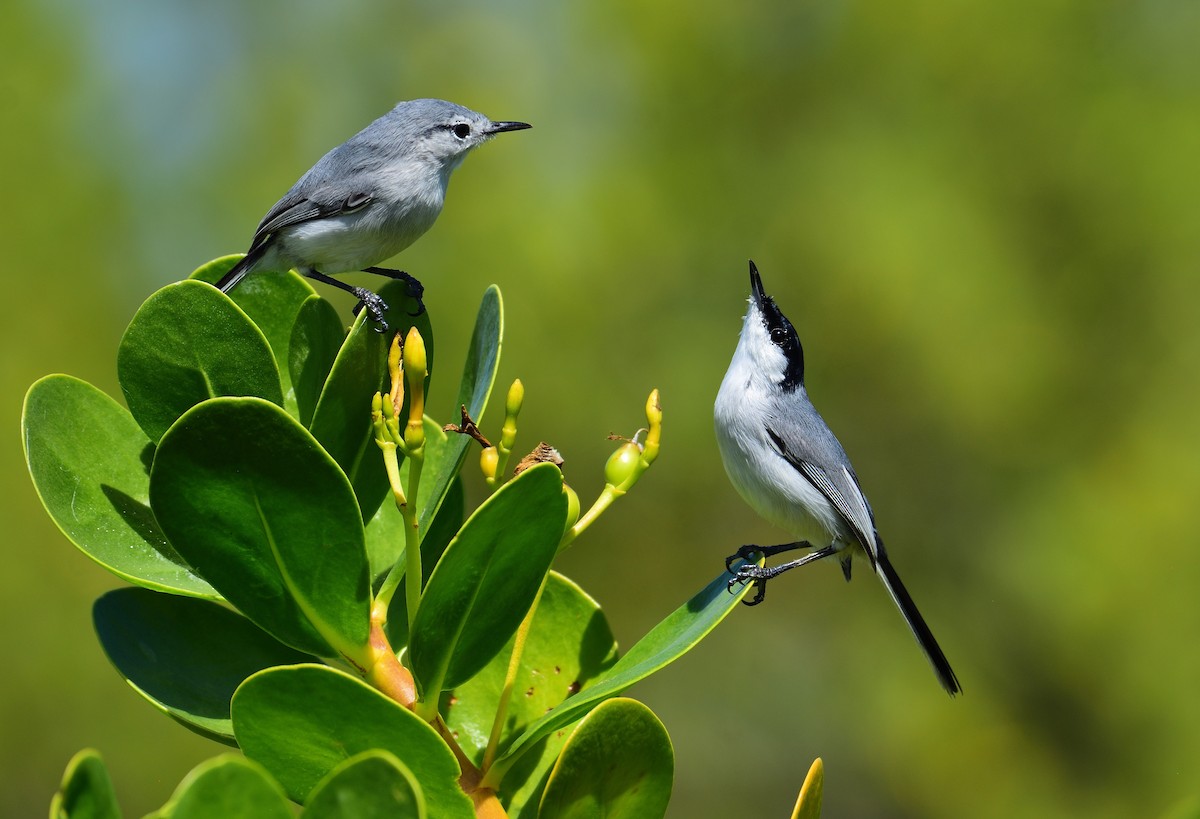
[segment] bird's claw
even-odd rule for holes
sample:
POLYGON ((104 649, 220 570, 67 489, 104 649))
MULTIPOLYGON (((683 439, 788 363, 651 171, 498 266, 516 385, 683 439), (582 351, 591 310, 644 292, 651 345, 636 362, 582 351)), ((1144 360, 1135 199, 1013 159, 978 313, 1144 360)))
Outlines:
POLYGON ((743 604, 749 606, 755 606, 761 603, 765 598, 766 580, 748 572, 742 572, 743 568, 758 569, 757 565, 748 567, 742 566, 728 582, 727 589, 730 594, 738 593, 734 586, 743 587, 747 582, 751 582, 756 590, 754 597, 750 599, 743 599, 743 604))
POLYGON ((423 314, 426 310, 423 300, 424 287, 423 284, 412 276, 408 276, 407 281, 409 297, 418 303, 416 311, 408 314, 413 317, 417 317, 423 314))
POLYGON ((388 306, 381 296, 364 288, 356 288, 354 294, 360 299, 353 311, 355 317, 365 308, 375 325, 374 330, 378 333, 385 333, 390 329, 385 317, 388 306))
POLYGON ((424 287, 419 280, 404 271, 375 266, 362 269, 366 272, 404 281, 408 289, 408 297, 417 302, 417 310, 408 314, 414 318, 421 315, 426 311, 423 300, 424 287))
POLYGON ((735 554, 728 556, 725 560, 726 571, 734 575, 736 573, 733 567, 733 562, 738 559, 749 562, 754 562, 751 556, 763 554, 759 546, 752 545, 743 545, 735 554))
POLYGON ((748 583, 752 583, 756 590, 753 598, 741 601, 748 606, 756 606, 765 599, 766 576, 763 567, 758 566, 755 560, 764 553, 760 547, 753 545, 744 545, 736 553, 726 558, 726 569, 732 576, 727 585, 729 593, 735 593, 735 586, 740 587, 744 586, 748 583), (733 563, 737 560, 743 560, 741 564, 735 567, 733 563))

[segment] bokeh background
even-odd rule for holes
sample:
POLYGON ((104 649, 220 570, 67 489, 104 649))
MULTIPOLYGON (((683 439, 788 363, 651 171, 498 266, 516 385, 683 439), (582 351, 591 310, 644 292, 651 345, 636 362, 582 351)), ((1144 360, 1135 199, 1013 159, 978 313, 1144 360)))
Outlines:
MULTIPOLYGON (((649 389, 661 388, 666 416, 663 456, 639 486, 566 555, 563 568, 599 598, 626 647, 713 576, 737 545, 787 539, 754 517, 725 480, 711 429, 711 404, 737 338, 751 257, 806 344, 809 390, 854 459, 896 563, 959 674, 966 694, 953 702, 943 694, 878 583, 864 570, 847 586, 833 564, 780 578, 758 609, 740 609, 688 657, 632 691, 660 714, 674 739, 678 765, 671 817, 786 817, 811 759, 826 760, 826 817, 1157 816, 1200 793, 1200 310, 1200 6, 1187 0, 996 0, 967 4, 862 0, 600 2, 102 2, 9 0, 0 15, 0 179, 3 186, 0 437, 4 569, 1 573, 0 815, 41 816, 71 753, 95 745, 108 759, 127 816, 157 808, 192 765, 222 750, 153 712, 112 671, 91 633, 91 600, 118 582, 75 551, 42 512, 25 471, 18 430, 23 391, 42 374, 68 371, 118 395, 114 355, 123 328, 144 297, 214 256, 244 250, 261 215, 311 162, 402 98, 436 95, 536 127, 481 148, 456 175, 441 222, 399 261, 425 281, 444 374, 460 368, 476 303, 489 282, 503 286, 508 323, 501 382, 520 376, 528 388, 521 443, 554 442, 584 500, 599 490, 608 432, 633 433, 649 389)), ((430 407, 450 416, 455 377, 444 377, 430 407)))

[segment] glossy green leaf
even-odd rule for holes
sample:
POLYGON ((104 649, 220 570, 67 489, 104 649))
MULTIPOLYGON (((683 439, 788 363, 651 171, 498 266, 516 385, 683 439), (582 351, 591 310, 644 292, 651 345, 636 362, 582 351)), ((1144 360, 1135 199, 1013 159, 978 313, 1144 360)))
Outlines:
MULTIPOLYGON (((465 406, 471 418, 477 423, 481 423, 492 390, 499 365, 503 335, 503 304, 499 288, 493 285, 486 290, 478 312, 457 399, 448 416, 455 424, 459 421, 461 408, 465 406)), ((420 514, 420 527, 423 531, 436 514, 451 483, 458 475, 469 448, 475 444, 468 435, 451 435, 446 449, 435 458, 428 455, 422 479, 423 494, 428 486, 428 501, 422 508, 420 514)))
MULTIPOLYGON (((261 271, 244 278, 228 295, 249 317, 263 333, 274 355, 282 387, 283 405, 293 416, 300 417, 289 364, 292 356, 291 349, 293 330, 303 305, 311 298, 319 298, 307 280, 294 272, 261 271)), ((194 271, 189 278, 214 284, 240 260, 241 255, 233 255, 214 260, 194 271)), ((342 337, 340 322, 338 322, 338 345, 342 337)))
POLYGON ((301 423, 306 426, 310 425, 320 395, 338 352, 347 334, 332 304, 315 294, 302 304, 295 322, 289 344, 289 358, 285 364, 291 381, 301 423))
POLYGON ((119 347, 117 361, 118 377, 131 413, 151 440, 157 442, 178 417, 199 402, 217 396, 257 396, 281 405, 283 400, 279 371, 266 338, 256 325, 229 298, 205 283, 188 280, 161 288, 142 305, 128 327, 119 347))
POLYGON ((109 774, 98 752, 92 749, 85 749, 76 754, 68 764, 59 789, 52 798, 49 814, 50 819, 120 819, 121 815, 109 774))
POLYGON ((360 665, 367 662, 370 594, 367 562, 360 513, 347 478, 307 430, 276 405, 256 398, 223 398, 207 401, 188 411, 164 436, 155 458, 150 481, 151 504, 164 532, 180 554, 240 611, 279 640, 299 650, 322 656, 341 656, 360 665))
POLYGON ((573 696, 535 722, 504 751, 489 773, 488 779, 494 781, 502 777, 517 759, 544 737, 577 720, 604 700, 619 694, 635 683, 663 668, 689 651, 738 605, 752 586, 748 585, 731 593, 728 589, 729 574, 725 570, 706 587, 658 624, 588 688, 573 696))
POLYGON ((655 819, 665 816, 671 792, 674 766, 673 749, 665 728, 651 710, 635 699, 615 698, 603 702, 582 719, 565 744, 546 786, 539 813, 540 819, 655 819))
POLYGON ((161 594, 138 588, 121 588, 99 597, 93 607, 94 625, 102 645, 111 662, 136 691, 165 713, 197 732, 226 743, 234 742, 229 703, 237 687, 253 673, 274 666, 312 662, 315 658, 283 645, 244 617, 216 603, 161 594))
POLYGON ((423 819, 427 815, 422 791, 418 782, 405 765, 394 755, 386 751, 376 750, 358 754, 335 768, 314 788, 303 814, 304 819, 423 819))
POLYGON ((476 510, 449 545, 429 580, 416 613, 408 652, 419 692, 426 698, 437 697, 442 690, 460 685, 480 670, 500 651, 524 618, 552 561, 565 525, 566 506, 561 473, 552 463, 534 466, 503 486, 476 510))
MULTIPOLYGON (((599 605, 574 582, 553 571, 549 575, 528 635, 506 717, 502 741, 523 732, 526 727, 576 692, 584 688, 617 660, 617 645, 599 605)), ((502 651, 482 670, 443 699, 443 715, 465 753, 479 766, 482 760, 507 673, 514 642, 511 638, 502 651)), ((536 819, 538 805, 546 779, 567 736, 569 726, 551 734, 506 774, 500 795, 511 819, 536 819)))
POLYGON ((383 335, 363 311, 357 318, 337 355, 315 408, 309 428, 350 479, 363 514, 363 521, 369 521, 390 491, 382 458, 374 441, 371 414, 371 401, 374 393, 390 389, 386 371, 386 355, 395 332, 407 333, 408 327, 417 326, 425 342, 429 372, 433 371, 434 349, 433 334, 427 312, 415 318, 407 314, 415 309, 416 303, 407 297, 407 285, 400 281, 391 281, 378 291, 390 307, 386 315, 390 330, 383 335))
POLYGON ((227 754, 206 761, 195 767, 180 784, 168 802, 156 815, 156 819, 293 819, 293 813, 287 798, 280 786, 262 766, 239 755, 227 754))
POLYGON ((431 726, 411 712, 356 678, 325 666, 308 665, 266 670, 249 678, 234 695, 232 711, 236 737, 246 755, 266 766, 295 801, 306 802, 317 783, 341 763, 359 753, 379 749, 395 754, 421 785, 429 815, 441 819, 474 819, 471 801, 456 784, 461 772, 453 754, 431 726))
POLYGON ((113 399, 86 382, 66 375, 50 375, 34 383, 25 398, 22 420, 23 441, 27 464, 40 499, 57 526, 76 547, 107 570, 132 583, 171 593, 218 599, 219 595, 210 585, 194 573, 166 539, 149 507, 149 466, 154 447, 130 414, 113 399))
POLYGON ((821 813, 823 793, 823 761, 818 757, 811 765, 800 792, 790 819, 819 819, 821 813))

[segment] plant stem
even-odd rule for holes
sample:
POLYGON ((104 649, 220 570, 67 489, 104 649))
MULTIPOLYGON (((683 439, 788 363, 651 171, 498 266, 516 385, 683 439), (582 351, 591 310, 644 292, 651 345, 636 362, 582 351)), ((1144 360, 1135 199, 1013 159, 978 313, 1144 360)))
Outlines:
POLYGON ((581 534, 618 498, 625 494, 623 490, 617 489, 614 485, 608 484, 597 499, 589 509, 564 535, 557 550, 561 552, 581 534))
POLYGON ((405 576, 408 623, 408 633, 412 635, 414 621, 422 590, 422 565, 419 534, 419 521, 416 508, 420 481, 424 459, 424 445, 409 455, 409 482, 408 493, 412 500, 401 511, 404 518, 406 547, 405 558, 406 567, 405 576))
POLYGON ((488 742, 482 761, 482 768, 485 772, 491 767, 496 755, 500 738, 506 718, 517 675, 520 669, 522 657, 530 629, 547 582, 548 575, 546 574, 532 604, 516 633, 513 648, 488 742))

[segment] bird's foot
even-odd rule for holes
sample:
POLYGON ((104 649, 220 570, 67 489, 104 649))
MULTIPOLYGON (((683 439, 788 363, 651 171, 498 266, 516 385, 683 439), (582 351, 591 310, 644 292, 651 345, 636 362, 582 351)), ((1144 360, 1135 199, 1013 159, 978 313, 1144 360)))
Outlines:
POLYGON ((742 601, 745 606, 756 606, 765 599, 766 577, 757 576, 756 571, 762 571, 761 567, 754 564, 744 564, 731 572, 734 576, 728 581, 727 589, 730 594, 735 594, 742 587, 751 582, 756 590, 753 597, 742 601))
POLYGON ((414 317, 422 315, 425 311, 423 300, 424 287, 421 282, 411 275, 404 271, 373 266, 364 269, 364 272, 404 281, 408 288, 408 297, 415 301, 417 305, 417 310, 408 314, 414 317))
POLYGON ((726 569, 732 576, 727 587, 731 594, 735 592, 735 586, 743 586, 748 583, 754 583, 756 593, 752 599, 742 601, 747 605, 754 606, 762 602, 765 597, 765 586, 767 581, 787 571, 836 554, 838 550, 837 542, 798 559, 774 566, 760 566, 757 562, 760 557, 764 559, 778 553, 812 547, 806 540, 772 546, 745 545, 741 547, 738 552, 726 559, 726 569), (735 566, 734 561, 739 560, 745 561, 735 566))
POLYGON ((754 563, 757 556, 761 555, 762 551, 761 547, 754 545, 743 545, 735 554, 728 556, 725 560, 726 571, 732 574, 736 574, 733 565, 734 561, 739 560, 746 561, 750 563, 754 563))
POLYGON ((351 291, 359 300, 352 313, 357 316, 365 307, 371 319, 375 322, 375 331, 382 334, 388 332, 389 326, 385 318, 385 313, 389 309, 387 304, 381 296, 365 288, 355 287, 351 291))

